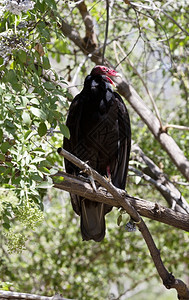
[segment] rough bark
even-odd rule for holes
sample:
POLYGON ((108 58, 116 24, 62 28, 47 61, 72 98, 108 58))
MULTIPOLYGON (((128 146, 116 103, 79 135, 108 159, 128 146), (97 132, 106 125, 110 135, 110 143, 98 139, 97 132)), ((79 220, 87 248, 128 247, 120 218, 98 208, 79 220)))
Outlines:
POLYGON ((179 279, 175 279, 175 277, 170 273, 168 271, 164 265, 160 255, 160 253, 156 246, 152 237, 145 223, 133 205, 129 203, 125 197, 126 196, 126 192, 115 187, 110 183, 96 171, 87 165, 87 163, 83 162, 79 159, 65 150, 60 148, 59 147, 58 153, 74 164, 78 167, 84 172, 88 175, 93 177, 97 182, 111 194, 116 201, 118 205, 124 208, 134 221, 138 227, 147 245, 153 261, 159 275, 162 280, 165 287, 169 289, 174 287, 177 291, 178 295, 178 299, 189 299, 189 290, 185 283, 179 279))
MULTIPOLYGON (((164 206, 142 199, 130 196, 125 193, 124 198, 129 204, 133 206, 140 215, 163 223, 189 232, 189 215, 177 212, 172 209, 164 207, 164 206)), ((120 205, 111 194, 101 187, 97 188, 96 191, 92 188, 90 183, 87 179, 75 177, 64 172, 60 172, 55 175, 64 177, 64 181, 58 184, 54 178, 54 187, 65 191, 74 193, 83 197, 85 197, 93 201, 102 202, 116 207, 120 207, 120 205)), ((118 189, 117 188, 117 192, 122 196, 123 191, 118 189)))

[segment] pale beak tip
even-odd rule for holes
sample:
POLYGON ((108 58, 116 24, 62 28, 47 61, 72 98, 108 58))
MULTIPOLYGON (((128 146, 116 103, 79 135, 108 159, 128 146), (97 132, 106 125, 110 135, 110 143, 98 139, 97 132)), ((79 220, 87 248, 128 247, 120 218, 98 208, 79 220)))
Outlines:
POLYGON ((122 74, 121 73, 117 73, 115 76, 115 77, 119 77, 122 78, 122 74))

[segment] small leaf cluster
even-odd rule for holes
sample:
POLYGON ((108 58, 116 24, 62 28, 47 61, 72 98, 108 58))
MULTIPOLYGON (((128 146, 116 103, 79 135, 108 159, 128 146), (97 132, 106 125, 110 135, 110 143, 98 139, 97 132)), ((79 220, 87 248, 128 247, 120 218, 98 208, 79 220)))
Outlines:
POLYGON ((6 238, 7 245, 10 252, 16 251, 22 251, 25 247, 25 242, 28 238, 28 232, 26 236, 26 231, 30 229, 31 230, 35 230, 37 226, 42 223, 43 219, 44 219, 43 214, 40 208, 37 204, 32 201, 26 201, 20 202, 15 193, 16 192, 7 189, 0 191, 0 220, 4 229, 3 233, 6 238), (19 227, 19 233, 17 231, 19 227), (22 227, 23 231, 20 230, 22 227))

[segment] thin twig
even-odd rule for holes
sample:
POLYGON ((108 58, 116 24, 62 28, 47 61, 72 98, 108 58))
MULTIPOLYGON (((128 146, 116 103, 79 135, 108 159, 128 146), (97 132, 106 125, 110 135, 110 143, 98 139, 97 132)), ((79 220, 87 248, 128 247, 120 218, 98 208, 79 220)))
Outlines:
MULTIPOLYGON (((149 182, 160 190, 164 193, 168 194, 178 205, 183 205, 181 206, 189 215, 189 207, 188 205, 184 205, 181 200, 181 196, 179 197, 178 197, 170 190, 165 186, 156 180, 152 178, 148 175, 137 169, 131 166, 129 166, 129 170, 133 171, 136 175, 142 178, 146 181, 149 182)), ((187 201, 186 203, 188 204, 187 201)), ((173 203, 172 204, 173 206, 173 203)))
POLYGON ((107 41, 108 35, 109 19, 109 0, 106 0, 106 24, 105 35, 103 48, 102 57, 102 66, 104 63, 105 52, 107 41))
POLYGON ((163 129, 166 130, 169 128, 172 128, 181 130, 185 130, 189 131, 189 127, 180 125, 168 124, 164 126, 163 129))
POLYGON ((74 75, 73 79, 71 83, 71 85, 75 85, 78 75, 81 69, 88 59, 91 58, 92 54, 88 54, 81 62, 78 67, 74 75))
MULTIPOLYGON (((163 125, 161 119, 160 114, 154 99, 145 82, 142 77, 138 71, 135 67, 131 60, 127 57, 128 55, 126 56, 124 51, 120 45, 119 42, 115 42, 116 44, 119 48, 123 54, 124 55, 125 55, 124 59, 128 59, 127 60, 132 68, 133 68, 134 71, 138 76, 142 82, 143 85, 149 97, 154 108, 155 112, 160 124, 160 128, 163 128, 163 125)), ((123 61, 121 60, 118 65, 123 61)))
POLYGON ((162 280, 165 287, 169 289, 174 287, 177 291, 178 295, 178 299, 189 299, 189 290, 184 282, 180 280, 174 278, 172 274, 168 272, 163 263, 160 255, 160 251, 157 248, 151 235, 145 223, 133 206, 128 203, 125 199, 126 192, 124 190, 120 190, 115 187, 110 183, 96 171, 90 167, 90 166, 62 148, 58 148, 58 153, 77 166, 81 169, 87 174, 91 176, 104 187, 106 188, 109 193, 113 196, 120 206, 122 206, 135 222, 139 229, 147 245, 152 258, 158 273, 162 280))
POLYGON ((182 31, 188 35, 186 36, 189 36, 189 32, 185 29, 175 20, 165 11, 163 10, 160 11, 166 16, 177 26, 182 30, 180 31, 182 31))
POLYGON ((139 40, 140 36, 141 38, 140 32, 135 42, 130 51, 126 54, 124 58, 120 61, 119 62, 115 67, 115 69, 125 60, 127 59, 129 55, 130 55, 137 44, 139 40))
POLYGON ((164 10, 155 6, 154 3, 155 2, 151 2, 153 3, 153 7, 151 6, 144 5, 140 3, 140 4, 134 2, 130 2, 131 5, 134 6, 149 10, 151 10, 161 12, 167 17, 178 27, 185 33, 186 33, 187 36, 189 36, 189 32, 186 30, 174 19, 164 10))

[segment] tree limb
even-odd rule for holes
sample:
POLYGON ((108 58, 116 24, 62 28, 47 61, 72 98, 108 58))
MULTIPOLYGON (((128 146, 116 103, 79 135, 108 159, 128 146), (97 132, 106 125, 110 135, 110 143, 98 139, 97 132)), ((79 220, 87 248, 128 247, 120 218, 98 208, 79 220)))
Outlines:
MULTIPOLYGON (((117 89, 120 94, 127 99, 130 104, 137 113, 148 127, 154 136, 159 142, 164 149, 177 167, 178 169, 189 182, 189 162, 182 151, 171 136, 170 136, 165 132, 162 131, 159 121, 152 111, 147 107, 142 99, 136 91, 132 86, 133 85, 128 84, 126 78, 122 78, 115 77, 114 80, 117 84, 117 89)), ((97 64, 101 64, 101 53, 98 48, 94 49, 94 47, 91 53, 91 49, 87 48, 86 44, 82 42, 80 37, 78 31, 76 35, 75 29, 63 20, 62 19, 62 24, 61 29, 65 36, 72 40, 80 49, 84 54, 89 54, 90 51, 91 55, 92 53, 91 60, 97 64)), ((106 61, 105 63, 110 66, 110 64, 106 61)))
POLYGON ((72 300, 70 299, 66 298, 59 296, 61 295, 57 295, 50 297, 42 296, 34 294, 24 293, 15 292, 7 291, 0 290, 0 298, 1 300, 5 299, 16 300, 23 300, 21 299, 30 300, 72 300))
POLYGON ((106 0, 106 22, 105 35, 103 47, 102 58, 102 64, 104 64, 105 51, 107 43, 108 34, 109 20, 109 0, 106 0))
POLYGON ((91 176, 107 190, 115 199, 118 205, 124 208, 126 211, 132 218, 138 227, 147 245, 156 268, 158 273, 162 280, 165 287, 169 289, 174 287, 177 291, 178 295, 178 299, 189 299, 189 290, 184 282, 175 278, 165 267, 161 259, 160 252, 157 248, 151 235, 145 223, 135 208, 126 200, 125 195, 126 197, 126 192, 115 187, 110 183, 96 171, 90 167, 87 163, 83 162, 72 154, 61 148, 59 148, 58 153, 74 164, 87 174, 91 176))
POLYGON ((92 18, 87 9, 87 7, 84 1, 81 1, 77 6, 84 22, 85 28, 85 38, 84 36, 83 41, 85 44, 85 51, 87 50, 90 54, 94 49, 98 48, 98 43, 95 31, 94 30, 94 26, 92 18))
MULTIPOLYGON (((158 221, 163 223, 189 232, 189 215, 177 212, 172 209, 167 208, 158 204, 138 198, 125 194, 124 200, 130 203, 136 210, 139 214, 150 219, 158 221)), ((71 175, 64 172, 58 172, 55 176, 60 176, 64 177, 64 180, 60 182, 57 181, 56 178, 57 177, 53 178, 54 183, 54 187, 80 196, 85 197, 93 201, 101 202, 107 204, 112 205, 116 207, 120 207, 120 205, 111 194, 107 190, 100 187, 96 189, 96 191, 92 188, 89 180, 71 175)), ((122 190, 117 189, 118 193, 122 193, 122 190)))
POLYGON ((116 76, 115 81, 118 84, 117 87, 119 93, 126 98, 133 108, 138 114, 147 126, 154 136, 159 142, 164 149, 177 167, 178 169, 189 182, 189 162, 182 151, 171 136, 169 136, 166 132, 162 132, 160 126, 159 121, 152 111, 147 107, 142 99, 131 85, 128 84, 124 78, 121 79, 116 76))
POLYGON ((180 192, 169 179, 167 175, 163 173, 161 169, 147 156, 137 144, 132 145, 132 153, 136 153, 134 158, 138 161, 146 165, 146 167, 141 167, 142 171, 146 174, 150 176, 150 178, 154 179, 155 183, 153 182, 157 189, 162 195, 170 206, 170 207, 174 208, 175 211, 178 211, 184 213, 189 213, 189 205, 187 201, 185 199, 180 192))

